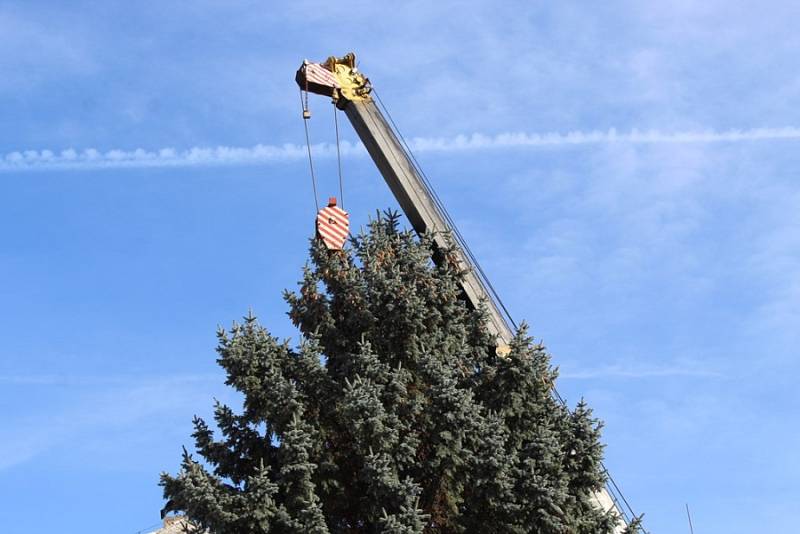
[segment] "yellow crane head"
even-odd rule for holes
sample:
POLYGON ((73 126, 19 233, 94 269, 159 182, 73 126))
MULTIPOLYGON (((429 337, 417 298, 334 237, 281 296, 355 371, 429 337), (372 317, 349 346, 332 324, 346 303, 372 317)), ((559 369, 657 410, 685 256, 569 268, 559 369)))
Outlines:
POLYGON ((359 72, 356 66, 355 54, 351 52, 340 58, 332 56, 322 63, 315 63, 305 60, 297 72, 295 79, 301 90, 330 97, 341 107, 348 101, 367 101, 371 99, 369 95, 371 90, 369 79, 359 72))

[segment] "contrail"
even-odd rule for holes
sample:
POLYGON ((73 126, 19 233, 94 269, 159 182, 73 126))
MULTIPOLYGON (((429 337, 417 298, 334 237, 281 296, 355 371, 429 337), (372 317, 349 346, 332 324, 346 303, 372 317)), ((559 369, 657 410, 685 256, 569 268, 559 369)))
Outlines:
MULTIPOLYGON (((266 145, 260 144, 250 147, 196 147, 185 150, 177 150, 173 148, 164 148, 153 151, 139 149, 128 151, 118 149, 102 152, 91 148, 79 152, 71 148, 57 153, 50 150, 31 150, 12 152, 0 158, 0 172, 35 170, 82 170, 120 168, 173 167, 223 166, 262 164, 298 160, 307 157, 306 146, 288 143, 281 145, 266 145)), ((336 154, 335 144, 321 143, 312 146, 313 156, 328 157, 336 154)), ((343 156, 350 156, 364 151, 362 145, 345 141, 339 144, 343 156)))
MULTIPOLYGON (((102 152, 92 148, 80 151, 71 148, 57 152, 49 150, 29 150, 12 152, 0 157, 0 172, 43 170, 83 170, 117 168, 174 167, 254 165, 301 160, 307 157, 305 146, 289 143, 280 145, 259 144, 251 147, 196 147, 184 150, 165 148, 150 151, 142 149, 127 151, 118 149, 102 152)), ((760 128, 746 130, 662 132, 657 130, 620 132, 615 130, 559 133, 502 133, 494 135, 476 134, 434 138, 419 137, 411 139, 409 144, 415 152, 448 152, 527 147, 565 147, 581 145, 614 144, 714 143, 785 139, 800 139, 800 127, 760 128)), ((330 142, 312 145, 314 157, 330 158, 336 156, 336 146, 330 142)), ((349 157, 364 155, 365 150, 362 144, 343 141, 340 145, 342 156, 349 157)))
POLYGON ((641 131, 634 129, 626 133, 620 133, 614 128, 604 131, 576 131, 565 133, 530 134, 526 133, 503 133, 492 136, 477 134, 469 136, 461 135, 451 138, 415 138, 411 144, 412 149, 419 151, 449 151, 515 147, 536 147, 618 143, 637 144, 734 142, 781 139, 800 139, 800 128, 794 127, 760 128, 744 130, 737 129, 718 132, 712 130, 700 131, 688 131, 667 133, 656 130, 641 131))

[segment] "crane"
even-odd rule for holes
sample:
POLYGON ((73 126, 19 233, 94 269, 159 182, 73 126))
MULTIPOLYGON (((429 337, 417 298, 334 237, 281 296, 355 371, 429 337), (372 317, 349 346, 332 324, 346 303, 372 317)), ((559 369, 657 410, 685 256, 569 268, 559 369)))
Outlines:
MULTIPOLYGON (((374 98, 371 83, 357 68, 355 54, 349 53, 341 58, 332 56, 322 63, 304 62, 298 70, 295 79, 301 91, 331 97, 336 106, 345 113, 361 141, 394 195, 417 234, 434 233, 434 240, 439 247, 447 248, 446 235, 453 235, 457 243, 455 249, 456 260, 466 273, 462 283, 462 289, 468 304, 476 308, 481 305, 486 306, 489 331, 497 340, 496 353, 502 357, 510 351, 509 344, 513 336, 513 321, 486 277, 417 163, 413 155, 389 117, 389 121, 374 98)), ((594 504, 605 511, 613 510, 621 519, 615 532, 622 532, 629 518, 622 505, 624 498, 614 482, 609 476, 610 483, 594 495, 594 504)), ((304 106, 303 118, 308 119, 311 115, 304 106)))

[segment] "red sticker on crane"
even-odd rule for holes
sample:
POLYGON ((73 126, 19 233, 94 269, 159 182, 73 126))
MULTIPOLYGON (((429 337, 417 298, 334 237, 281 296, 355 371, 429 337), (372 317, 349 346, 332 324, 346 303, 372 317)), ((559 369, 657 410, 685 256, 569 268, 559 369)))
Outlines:
POLYGON ((307 82, 335 88, 341 88, 341 85, 335 75, 323 65, 316 63, 309 63, 305 65, 305 74, 307 82))
POLYGON ((336 205, 334 200, 327 207, 323 208, 318 212, 317 219, 317 231, 318 235, 323 241, 327 248, 333 250, 341 250, 349 234, 349 214, 336 205))

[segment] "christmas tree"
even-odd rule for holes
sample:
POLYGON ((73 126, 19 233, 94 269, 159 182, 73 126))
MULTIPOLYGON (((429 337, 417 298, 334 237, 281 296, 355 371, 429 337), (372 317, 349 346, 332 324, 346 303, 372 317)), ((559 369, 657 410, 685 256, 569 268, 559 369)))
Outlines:
POLYGON ((551 390, 556 373, 543 346, 533 342, 524 325, 517 332, 507 357, 495 355, 495 341, 486 329, 486 310, 469 308, 461 296, 460 283, 463 273, 448 250, 437 248, 430 234, 420 238, 400 228, 397 214, 379 215, 344 251, 331 251, 314 239, 298 291, 285 293, 290 318, 303 335, 297 348, 274 337, 250 314, 229 330, 219 330, 218 362, 228 374, 226 383, 244 395, 240 413, 219 402, 215 408, 216 431, 199 417, 194 419, 195 458, 185 450, 179 474, 160 476, 168 511, 181 511, 199 528, 217 534, 304 533, 599 533, 612 532, 617 518, 592 506, 592 494, 605 483, 598 423, 582 401, 572 413, 554 399, 551 390))

